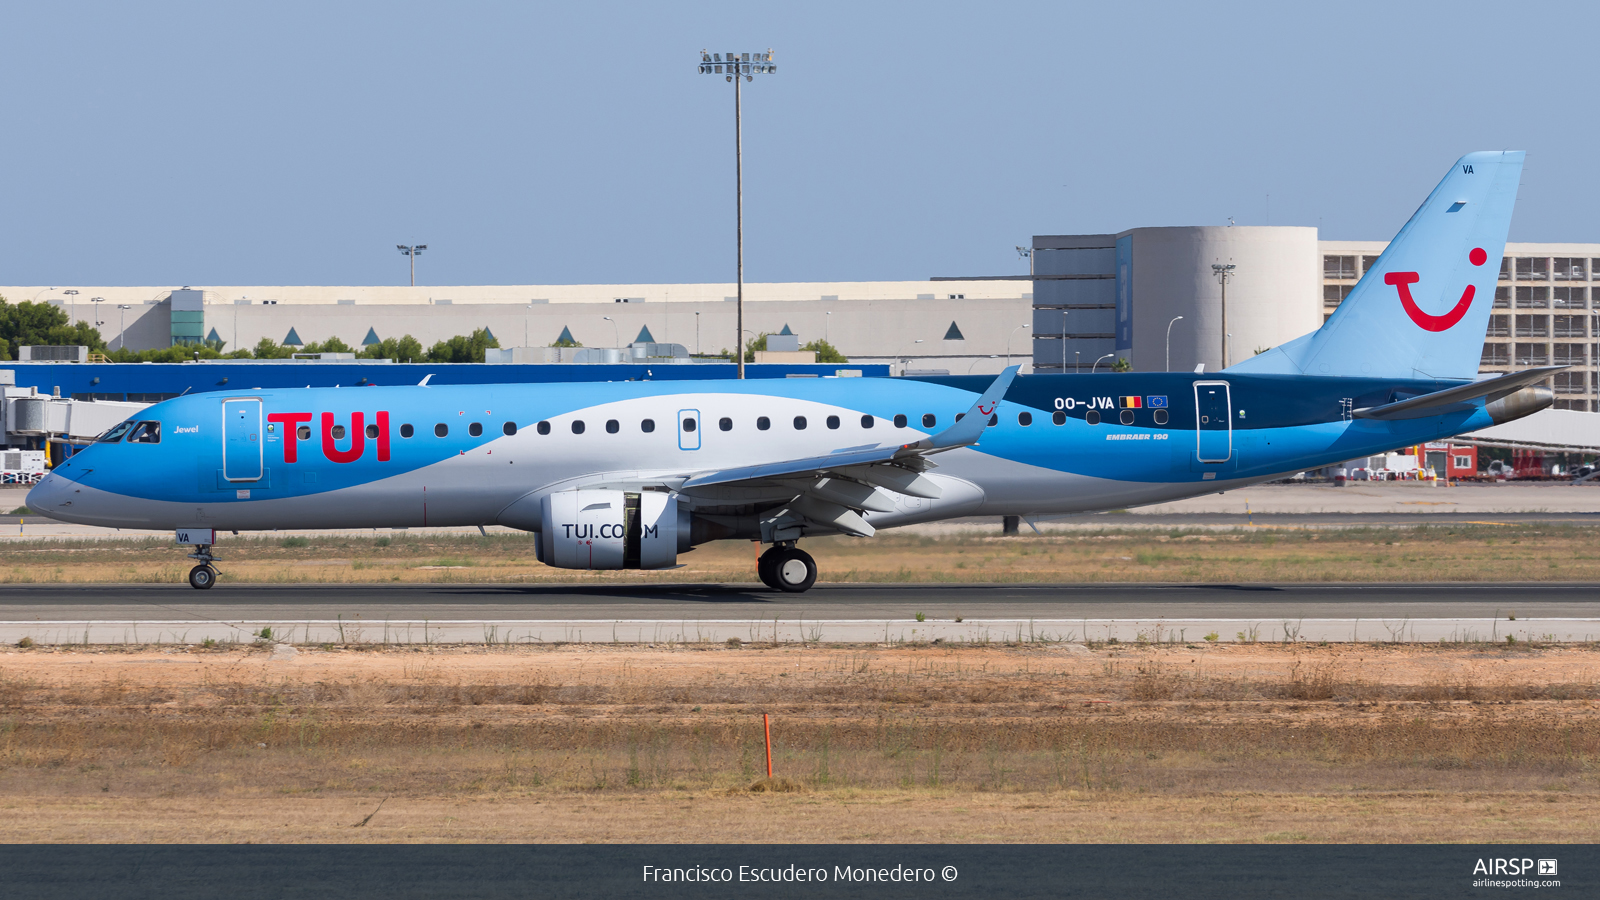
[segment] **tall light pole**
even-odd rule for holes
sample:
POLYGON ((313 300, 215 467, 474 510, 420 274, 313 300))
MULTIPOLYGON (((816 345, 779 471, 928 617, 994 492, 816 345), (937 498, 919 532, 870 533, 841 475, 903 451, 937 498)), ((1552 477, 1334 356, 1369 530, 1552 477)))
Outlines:
POLYGON ((98 329, 103 323, 100 317, 100 311, 101 307, 97 304, 104 303, 105 297, 92 297, 91 302, 96 305, 93 306, 95 319, 94 325, 98 329))
POLYGON ((604 316, 603 319, 609 321, 613 324, 615 345, 620 349, 620 332, 616 322, 611 316, 604 316))
POLYGON ((118 304, 119 314, 119 336, 118 334, 119 349, 125 350, 125 312, 132 307, 127 304, 118 304))
POLYGON ((1212 269, 1221 284, 1221 329, 1223 333, 1222 364, 1221 368, 1226 369, 1229 365, 1226 312, 1226 286, 1234 275, 1236 265, 1230 264, 1213 264, 1212 269))
POLYGON ((415 257, 427 249, 427 245, 396 245, 401 253, 410 259, 410 278, 411 286, 415 286, 415 257))
POLYGON ((524 307, 527 311, 525 314, 525 328, 524 347, 529 347, 529 320, 533 306, 533 304, 528 304, 524 307))
POLYGON ((1097 369, 1098 363, 1103 360, 1114 356, 1114 353, 1108 353, 1098 358, 1093 365, 1091 369, 1091 374, 1094 374, 1097 369))
POLYGON ((699 74, 722 74, 735 86, 736 214, 737 285, 736 298, 737 311, 736 340, 737 379, 745 378, 743 344, 742 307, 743 269, 742 221, 742 132, 741 81, 753 81, 753 74, 775 74, 776 66, 772 64, 773 52, 770 48, 764 53, 709 53, 702 49, 699 74))
POLYGON ((700 343, 700 317, 701 313, 698 310, 694 312, 695 318, 695 330, 696 338, 695 355, 699 356, 701 352, 700 343))
POLYGON ((1012 354, 1011 351, 1012 341, 1017 331, 1026 328, 1030 328, 1031 325, 1025 323, 1014 328, 1008 337, 1006 364, 1009 368, 1012 354))
POLYGON ((1183 319, 1183 316, 1177 316, 1170 321, 1166 332, 1166 360, 1165 371, 1170 372, 1170 336, 1172 327, 1175 322, 1183 319))
POLYGON ((69 327, 75 318, 75 298, 80 292, 75 289, 69 289, 62 292, 71 299, 69 301, 69 327))

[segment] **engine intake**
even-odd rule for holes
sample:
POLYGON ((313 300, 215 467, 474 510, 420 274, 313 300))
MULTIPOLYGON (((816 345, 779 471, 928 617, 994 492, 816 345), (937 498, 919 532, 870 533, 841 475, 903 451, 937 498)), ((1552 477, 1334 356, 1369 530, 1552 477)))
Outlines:
POLYGON ((659 492, 627 492, 616 490, 576 490, 551 493, 541 500, 541 525, 537 547, 540 561, 555 567, 574 569, 658 569, 676 566, 676 555, 689 548, 690 530, 687 510, 679 508, 676 495, 659 492))

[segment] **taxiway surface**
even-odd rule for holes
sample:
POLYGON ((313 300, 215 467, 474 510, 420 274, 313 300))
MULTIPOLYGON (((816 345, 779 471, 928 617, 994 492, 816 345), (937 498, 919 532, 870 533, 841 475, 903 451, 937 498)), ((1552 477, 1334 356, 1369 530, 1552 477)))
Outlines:
POLYGON ((26 635, 42 643, 196 642, 208 638, 237 641, 270 626, 275 639, 299 642, 384 642, 721 641, 732 637, 786 641, 993 640, 1048 635, 1054 640, 1169 638, 1191 641, 1213 632, 1222 640, 1502 640, 1507 633, 1533 640, 1594 640, 1600 637, 1600 585, 1588 583, 1456 584, 823 584, 802 595, 783 594, 753 585, 223 585, 202 594, 184 585, 20 585, 0 599, 0 641, 13 642, 26 635))

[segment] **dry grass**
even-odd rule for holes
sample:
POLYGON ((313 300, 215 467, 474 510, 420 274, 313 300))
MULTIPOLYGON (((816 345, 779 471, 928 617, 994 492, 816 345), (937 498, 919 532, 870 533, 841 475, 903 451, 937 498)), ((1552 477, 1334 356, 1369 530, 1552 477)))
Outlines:
POLYGON ((1385 647, 1255 647, 1066 648, 594 648, 312 651, 275 663, 262 651, 12 651, 0 655, 0 787, 7 799, 0 840, 1150 840, 1600 840, 1600 658, 1595 647, 1521 651, 1385 647), (765 781, 761 712, 773 715, 775 782, 765 781), (340 834, 390 797, 368 832, 340 834))
MULTIPOLYGON (((1001 537, 992 532, 938 537, 889 532, 869 540, 830 538, 808 540, 804 546, 818 558, 824 582, 1051 582, 1055 581, 1308 582, 1436 581, 1442 572, 1459 581, 1600 581, 1600 529, 1572 526, 1423 526, 1329 530, 1243 529, 1227 532, 1176 529, 1167 533, 1133 530, 1001 537)), ((222 581, 273 583, 467 582, 480 583, 630 583, 754 581, 755 547, 742 541, 703 545, 681 558, 684 568, 662 572, 581 572, 551 569, 535 561, 531 535, 454 536, 420 533, 373 537, 232 538, 219 545, 222 581)), ((68 582, 87 583, 182 582, 191 564, 179 549, 162 540, 43 540, 0 544, 0 583, 68 582)))

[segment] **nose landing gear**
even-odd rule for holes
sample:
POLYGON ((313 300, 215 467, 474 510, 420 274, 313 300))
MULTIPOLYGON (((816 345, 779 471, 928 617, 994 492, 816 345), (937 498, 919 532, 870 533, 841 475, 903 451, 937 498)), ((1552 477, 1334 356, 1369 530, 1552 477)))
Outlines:
POLYGON ((801 593, 813 587, 818 575, 818 568, 812 556, 791 543, 773 545, 758 560, 758 575, 763 583, 774 589, 791 593, 801 593))
POLYGON ((213 563, 218 560, 210 553, 212 545, 206 544, 196 545, 196 552, 188 554, 189 558, 199 560, 200 564, 192 568, 189 574, 188 579, 192 588, 199 590, 209 589, 215 584, 217 573, 213 563))

